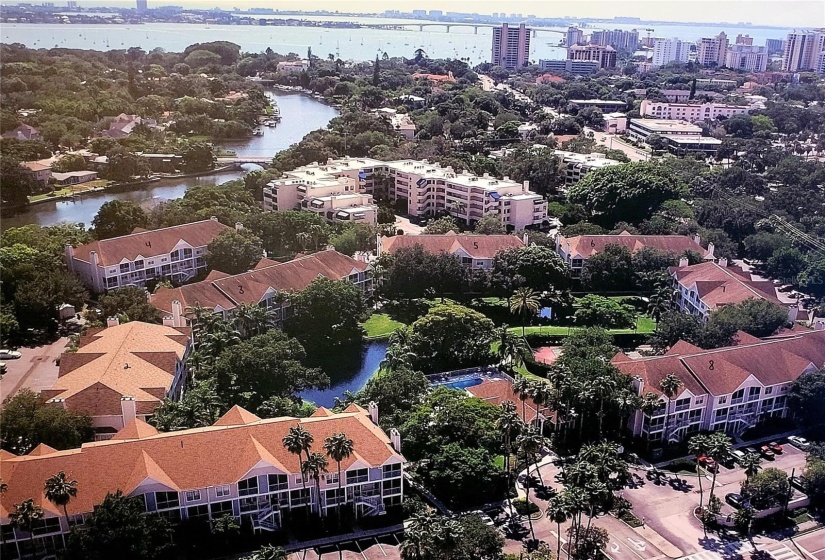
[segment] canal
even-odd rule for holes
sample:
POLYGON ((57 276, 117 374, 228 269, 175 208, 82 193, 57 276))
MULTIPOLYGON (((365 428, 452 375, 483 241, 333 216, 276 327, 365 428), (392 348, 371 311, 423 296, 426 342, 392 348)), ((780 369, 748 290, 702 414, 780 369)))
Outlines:
MULTIPOLYGON (((192 186, 207 184, 219 184, 239 178, 253 167, 242 170, 235 170, 197 177, 166 179, 121 192, 102 192, 84 195, 78 201, 51 201, 34 205, 26 211, 2 220, 2 230, 29 224, 47 226, 62 222, 83 223, 89 225, 103 203, 113 200, 129 200, 149 208, 162 201, 180 198, 192 186)), ((267 95, 278 103, 282 117, 281 123, 275 128, 264 127, 264 136, 256 136, 241 142, 226 142, 222 144, 226 149, 235 150, 238 155, 274 157, 276 153, 299 141, 309 132, 326 127, 330 120, 338 115, 338 110, 305 95, 267 90, 267 95)))
POLYGON ((356 392, 363 388, 367 381, 375 375, 379 368, 380 362, 384 359, 388 346, 387 341, 373 341, 365 344, 358 362, 350 364, 342 363, 342 360, 337 360, 337 366, 331 365, 326 365, 321 368, 330 378, 331 382, 329 388, 322 390, 308 390, 300 393, 301 398, 314 403, 319 406, 330 408, 335 405, 335 397, 343 397, 345 391, 356 392))

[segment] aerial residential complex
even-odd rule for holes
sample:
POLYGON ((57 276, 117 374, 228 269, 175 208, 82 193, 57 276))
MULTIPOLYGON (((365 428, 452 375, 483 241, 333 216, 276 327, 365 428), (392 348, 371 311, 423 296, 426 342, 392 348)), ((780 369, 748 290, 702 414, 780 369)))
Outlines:
POLYGON ((802 31, 789 33, 785 42, 782 63, 782 70, 789 72, 808 70, 815 70, 821 73, 825 73, 825 69, 821 68, 822 59, 825 54, 825 27, 811 31, 802 31))
POLYGON ((208 245, 219 233, 231 229, 213 219, 153 230, 137 230, 129 235, 97 241, 76 247, 65 246, 65 258, 68 268, 77 275, 90 290, 99 293, 114 288, 128 286, 144 286, 147 281, 168 278, 176 282, 185 282, 192 279, 199 271, 206 269, 206 254, 208 245))
MULTIPOLYGON (((312 209, 312 201, 324 197, 372 195, 380 189, 393 201, 406 200, 408 215, 417 218, 433 216, 440 212, 448 212, 470 225, 488 214, 499 215, 503 224, 514 230, 543 226, 547 220, 547 204, 542 196, 529 190, 529 184, 515 182, 506 177, 499 179, 486 174, 480 177, 466 172, 455 172, 452 168, 417 160, 382 161, 368 158, 344 158, 321 164, 314 163, 286 173, 283 178, 269 183, 264 190, 264 208, 273 211, 297 208, 312 209)), ((369 211, 367 204, 359 204, 349 208, 339 206, 337 211, 350 213, 353 220, 368 221, 369 211)))
POLYGON ((372 405, 369 412, 353 404, 337 415, 321 407, 310 417, 261 419, 237 406, 231 409, 211 427, 161 433, 139 419, 134 419, 109 440, 85 444, 80 448, 59 452, 42 445, 28 455, 18 457, 2 450, 4 480, 9 490, 2 494, 0 514, 4 536, 2 558, 19 558, 29 545, 29 535, 9 526, 9 513, 16 504, 30 498, 45 511, 45 517, 35 523, 34 537, 39 550, 61 549, 64 535, 109 494, 121 490, 125 495, 140 497, 148 513, 156 513, 172 520, 212 520, 228 515, 250 523, 256 531, 275 531, 297 510, 322 513, 340 505, 353 509, 357 517, 378 515, 403 502, 403 458, 400 454, 400 435, 392 429, 389 437, 377 426, 378 408, 372 405), (342 431, 354 443, 354 452, 342 461, 340 485, 336 467, 320 477, 320 496, 313 481, 304 482, 297 456, 285 450, 282 439, 295 425, 305 428, 315 439, 309 452, 322 452, 324 439, 342 431), (44 496, 43 481, 61 470, 82 489, 67 505, 69 519, 44 496))
POLYGON ((526 66, 529 62, 531 30, 523 24, 514 27, 505 23, 493 29, 493 37, 491 63, 509 70, 526 66))
POLYGON ((107 328, 91 328, 79 340, 79 347, 76 352, 62 354, 57 379, 51 388, 41 391, 41 396, 51 405, 91 416, 97 439, 107 439, 135 418, 145 420, 151 416, 164 398, 176 398, 181 394, 187 375, 186 362, 192 350, 192 337, 189 329, 138 322, 119 323, 117 318, 109 319, 107 328))
MULTIPOLYGON (((561 161, 561 170, 564 174, 564 182, 565 186, 571 186, 575 184, 580 180, 588 173, 594 170, 616 165, 621 165, 621 162, 607 158, 604 154, 598 153, 582 154, 560 150, 556 150, 552 153, 561 161)), ((614 129, 607 130, 614 133, 619 130, 618 126, 614 129)))
POLYGON ((783 418, 788 415, 787 400, 788 391, 795 380, 825 363, 825 330, 780 335, 762 340, 741 332, 737 334, 737 345, 706 351, 683 341, 678 342, 665 355, 632 359, 622 352, 616 355, 611 362, 620 370, 633 378, 633 384, 639 395, 652 393, 661 397, 659 409, 648 415, 638 409, 627 424, 634 436, 652 440, 681 440, 702 430, 721 431, 736 435, 770 418, 783 418), (678 394, 669 401, 661 392, 660 383, 670 373, 675 374, 681 383, 678 394), (670 419, 665 427, 666 410, 670 419))
POLYGON ((381 237, 378 246, 378 255, 385 253, 394 253, 399 250, 419 246, 425 251, 434 254, 445 252, 460 258, 463 265, 476 270, 481 269, 488 270, 492 268, 495 255, 500 251, 507 249, 524 247, 525 243, 520 238, 513 235, 473 235, 446 234, 442 235, 429 235, 381 237))

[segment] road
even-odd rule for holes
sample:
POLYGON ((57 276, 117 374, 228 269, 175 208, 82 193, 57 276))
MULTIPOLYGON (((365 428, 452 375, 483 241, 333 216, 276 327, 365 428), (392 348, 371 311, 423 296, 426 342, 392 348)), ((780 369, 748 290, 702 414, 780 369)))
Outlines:
POLYGON ((27 388, 37 392, 51 387, 57 378, 59 367, 54 363, 64 350, 69 341, 66 336, 48 345, 30 348, 19 348, 22 355, 20 359, 6 361, 8 370, 0 382, 0 394, 4 400, 12 396, 22 389, 27 388))
POLYGON ((589 128, 585 128, 585 133, 593 133, 596 142, 610 149, 615 149, 624 152, 632 162, 645 161, 650 160, 650 154, 644 151, 634 147, 622 141, 620 137, 616 135, 612 135, 589 128))

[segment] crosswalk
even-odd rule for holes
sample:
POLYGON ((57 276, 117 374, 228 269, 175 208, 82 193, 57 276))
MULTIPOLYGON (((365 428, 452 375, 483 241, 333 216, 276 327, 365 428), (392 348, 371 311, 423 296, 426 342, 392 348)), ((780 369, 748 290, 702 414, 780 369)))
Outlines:
MULTIPOLYGON (((749 543, 732 541, 728 543, 716 550, 706 550, 687 556, 681 558, 680 560, 724 560, 724 558, 730 558, 748 552, 753 552, 753 548, 749 543)), ((783 543, 773 543, 772 545, 758 548, 769 554, 773 560, 805 560, 803 557, 783 543)))
POLYGON ((804 560, 796 551, 790 549, 787 545, 780 543, 776 544, 767 550, 768 554, 775 560, 804 560))
POLYGON ((688 556, 683 557, 679 560, 722 560, 722 558, 716 551, 705 550, 688 556))

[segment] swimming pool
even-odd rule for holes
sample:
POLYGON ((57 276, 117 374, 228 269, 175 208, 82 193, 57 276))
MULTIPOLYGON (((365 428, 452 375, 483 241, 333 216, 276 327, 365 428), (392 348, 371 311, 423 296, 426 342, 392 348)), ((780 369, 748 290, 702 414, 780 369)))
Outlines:
POLYGON ((456 389, 464 389, 481 384, 483 382, 483 378, 479 376, 474 377, 462 379, 441 383, 440 385, 451 388, 456 389))

